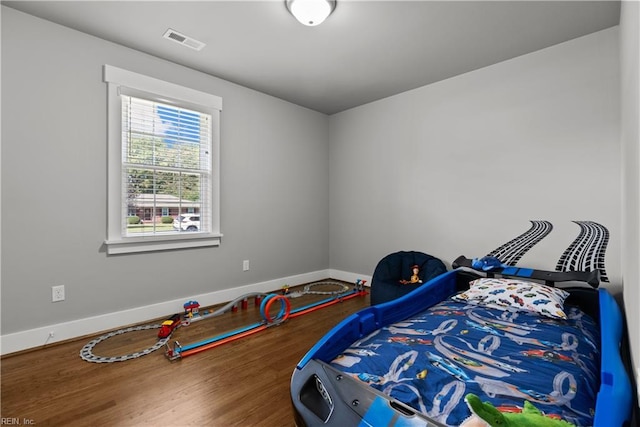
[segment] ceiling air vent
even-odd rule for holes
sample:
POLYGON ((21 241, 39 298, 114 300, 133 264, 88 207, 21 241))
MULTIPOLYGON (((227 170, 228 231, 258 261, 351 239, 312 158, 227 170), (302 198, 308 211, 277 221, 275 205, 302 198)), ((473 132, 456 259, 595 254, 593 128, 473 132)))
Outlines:
POLYGON ((164 33, 163 37, 190 48, 199 51, 205 46, 205 43, 199 41, 189 37, 176 31, 172 29, 169 29, 164 33))

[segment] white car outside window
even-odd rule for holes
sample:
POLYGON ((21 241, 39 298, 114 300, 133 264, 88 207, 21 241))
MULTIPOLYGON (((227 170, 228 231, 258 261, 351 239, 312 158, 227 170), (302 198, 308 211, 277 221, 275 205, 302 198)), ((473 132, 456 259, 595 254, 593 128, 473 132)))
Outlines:
POLYGON ((177 230, 186 231, 198 231, 200 228, 200 214, 182 214, 174 219, 173 224, 173 228, 177 230))

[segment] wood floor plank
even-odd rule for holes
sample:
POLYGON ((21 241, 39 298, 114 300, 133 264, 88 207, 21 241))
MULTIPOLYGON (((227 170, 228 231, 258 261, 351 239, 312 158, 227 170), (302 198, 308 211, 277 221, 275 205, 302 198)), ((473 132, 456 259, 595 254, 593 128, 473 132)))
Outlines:
MULTIPOLYGON (((130 361, 102 364, 90 363, 79 358, 80 349, 94 337, 47 347, 37 350, 4 357, 1 362, 1 417, 32 421, 37 426, 239 426, 290 427, 294 425, 289 389, 291 375, 297 363, 318 339, 348 315, 369 305, 369 295, 344 301, 332 306, 295 318, 246 338, 173 362, 166 359, 161 350, 130 361)), ((177 330, 173 337, 183 344, 192 343, 260 321, 259 309, 250 302, 248 309, 197 322, 177 330)), ((134 332, 111 338, 96 346, 94 353, 103 356, 115 356, 138 351, 155 343, 157 330, 134 332)), ((320 295, 306 295, 291 300, 294 309, 328 297, 320 295)))

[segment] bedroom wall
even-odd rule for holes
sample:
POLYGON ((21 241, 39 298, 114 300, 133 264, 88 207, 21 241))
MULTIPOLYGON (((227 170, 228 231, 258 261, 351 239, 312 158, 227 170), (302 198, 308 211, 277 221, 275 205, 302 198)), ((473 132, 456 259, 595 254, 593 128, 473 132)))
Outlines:
POLYGON ((531 221, 546 221, 554 227, 548 235, 522 256, 517 265, 553 270, 562 254, 579 234, 580 226, 572 221, 591 221, 604 226, 610 234, 605 257, 609 286, 619 289, 621 281, 621 233, 620 134, 618 28, 615 27, 488 67, 330 116, 330 265, 335 269, 371 274, 381 257, 397 250, 419 250, 439 257, 449 265, 461 253, 471 258, 485 255, 531 228, 531 221))
POLYGON ((168 314, 186 298, 199 297, 219 302, 256 289, 269 290, 285 281, 313 280, 327 273, 368 276, 382 256, 396 250, 417 249, 436 255, 449 264, 457 255, 480 256, 529 229, 531 219, 553 222, 553 232, 524 256, 521 264, 551 269, 580 229, 573 221, 595 221, 606 226, 611 235, 606 258, 607 272, 614 286, 620 283, 620 176, 617 29, 611 29, 335 115, 330 118, 222 80, 2 7, 2 274, 2 353, 49 342, 48 331, 56 329, 55 341, 168 314), (223 96, 222 131, 222 245, 218 248, 112 257, 104 253, 106 210, 106 89, 100 74, 104 62, 223 96), (50 303, 52 285, 65 284, 68 298, 64 303, 50 303), (242 259, 251 259, 251 271, 241 272, 242 259))
MULTIPOLYGON (((640 257, 640 92, 640 2, 623 1, 621 5, 620 38, 621 64, 621 98, 622 103, 621 132, 623 159, 622 163, 623 181, 623 255, 624 298, 632 358, 631 363, 635 374, 636 384, 640 384, 640 309, 640 265, 638 261, 640 257)), ((638 388, 638 395, 640 401, 640 388, 638 388)))
POLYGON ((48 342, 48 330, 56 331, 55 340, 120 326, 179 311, 183 302, 196 296, 203 303, 226 301, 248 292, 273 290, 287 283, 325 278, 328 267, 328 120, 327 116, 195 71, 7 8, 2 6, 2 339, 3 353, 48 342), (109 64, 218 95, 224 99, 221 120, 221 221, 223 235, 221 247, 107 257, 102 244, 106 237, 106 101, 107 91, 102 79, 102 64, 109 64), (51 285, 66 285, 66 302, 51 303, 51 285), (250 259, 250 271, 242 272, 242 260, 250 259))

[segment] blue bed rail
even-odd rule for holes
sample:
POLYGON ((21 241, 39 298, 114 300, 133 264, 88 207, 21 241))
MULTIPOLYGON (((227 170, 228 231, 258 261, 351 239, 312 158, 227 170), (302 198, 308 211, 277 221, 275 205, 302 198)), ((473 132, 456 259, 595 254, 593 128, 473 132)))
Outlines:
POLYGON ((601 383, 596 402, 596 412, 594 422, 594 427, 622 426, 625 422, 629 422, 633 406, 631 384, 620 354, 620 347, 623 335, 624 323, 622 315, 618 305, 609 292, 603 289, 599 289, 599 296, 601 335, 601 383))

